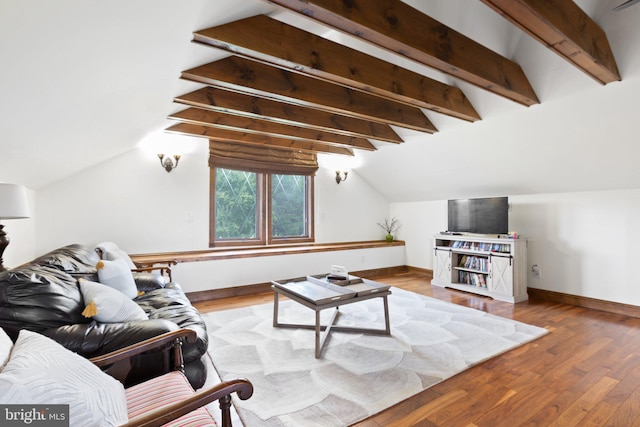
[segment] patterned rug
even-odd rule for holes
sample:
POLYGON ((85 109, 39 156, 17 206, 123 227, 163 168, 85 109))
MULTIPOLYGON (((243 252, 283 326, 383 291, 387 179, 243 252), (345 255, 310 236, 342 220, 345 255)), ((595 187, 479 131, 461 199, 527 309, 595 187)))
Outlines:
MULTIPOLYGON (((472 366, 548 333, 545 329, 518 322, 392 287, 389 299, 391 336, 331 332, 320 359, 314 359, 314 330, 273 328, 273 303, 204 314, 210 337, 209 354, 222 380, 247 377, 254 385, 254 395, 247 401, 233 400, 240 417, 246 427, 347 426, 381 411, 472 366)), ((337 325, 384 328, 382 298, 368 300, 340 307, 337 325)), ((280 301, 280 322, 314 324, 314 312, 290 300, 280 301)), ((325 310, 323 317, 329 318, 331 310, 325 310)))

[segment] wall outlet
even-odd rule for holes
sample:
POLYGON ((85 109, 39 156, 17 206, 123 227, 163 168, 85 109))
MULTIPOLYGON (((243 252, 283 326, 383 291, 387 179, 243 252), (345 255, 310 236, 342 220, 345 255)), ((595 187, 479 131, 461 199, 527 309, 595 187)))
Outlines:
POLYGON ((541 276, 541 270, 539 265, 535 264, 536 265, 533 265, 531 269, 532 271, 532 277, 535 278, 540 278, 541 276))

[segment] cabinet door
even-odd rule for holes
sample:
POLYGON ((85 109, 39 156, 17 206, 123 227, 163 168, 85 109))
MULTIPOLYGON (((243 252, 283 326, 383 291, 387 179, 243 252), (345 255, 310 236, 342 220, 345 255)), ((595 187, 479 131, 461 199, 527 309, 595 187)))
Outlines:
POLYGON ((490 291, 506 295, 513 296, 513 267, 512 258, 510 257, 491 255, 490 258, 490 265, 491 271, 489 283, 487 284, 490 291))
POLYGON ((438 283, 443 284, 451 284, 451 251, 445 250, 435 249, 435 264, 434 279, 436 279, 438 283))

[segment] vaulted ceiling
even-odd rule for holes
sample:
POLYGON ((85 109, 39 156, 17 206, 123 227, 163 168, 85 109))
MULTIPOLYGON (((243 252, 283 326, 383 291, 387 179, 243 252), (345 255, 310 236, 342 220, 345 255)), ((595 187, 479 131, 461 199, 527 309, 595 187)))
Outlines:
MULTIPOLYGON (((138 146, 149 144, 155 154, 166 142, 184 149, 180 168, 206 167, 206 141, 214 139, 315 151, 325 160, 345 159, 359 162, 353 180, 360 177, 390 201, 437 200, 453 197, 630 188, 640 188, 636 159, 640 154, 635 123, 640 112, 635 93, 640 92, 640 5, 612 11, 625 0, 525 1, 454 0, 350 1, 182 0, 56 0, 0 0, 0 162, 0 181, 22 183, 35 190, 121 156, 136 156, 138 146), (476 164, 493 166, 477 173, 476 164)), ((158 163, 153 153, 148 161, 158 163)))
MULTIPOLYGON (((268 145, 306 151, 351 155, 354 150, 376 150, 371 140, 398 143, 403 141, 391 126, 432 134, 439 131, 422 109, 473 123, 482 118, 461 89, 312 33, 264 14, 194 31, 193 43, 227 52, 232 55, 182 71, 180 78, 205 85, 197 90, 175 97, 175 101, 190 107, 168 116, 179 123, 168 128, 170 132, 247 144, 268 145)), ((519 104, 530 106, 540 102, 520 65, 399 0, 270 0, 273 4, 308 18, 327 28, 353 36, 396 55, 407 58, 519 104)), ((575 66, 602 85, 621 79, 606 33, 572 0, 547 1, 531 0, 481 0, 485 4, 567 61, 567 66, 575 66)))

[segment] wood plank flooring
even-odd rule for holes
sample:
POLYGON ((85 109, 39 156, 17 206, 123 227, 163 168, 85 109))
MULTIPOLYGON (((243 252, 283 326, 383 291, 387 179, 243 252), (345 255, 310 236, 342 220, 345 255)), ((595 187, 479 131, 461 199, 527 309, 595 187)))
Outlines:
MULTIPOLYGON (((357 424, 358 427, 429 426, 509 427, 522 426, 600 426, 623 427, 640 426, 640 319, 563 304, 532 300, 514 305, 467 293, 430 286, 430 277, 414 272, 389 276, 379 276, 370 278, 407 290, 527 323, 546 328, 551 332, 540 339, 482 363, 357 424)), ((273 301, 271 292, 257 295, 227 298, 197 303, 196 307, 203 312, 225 309, 273 301)))

